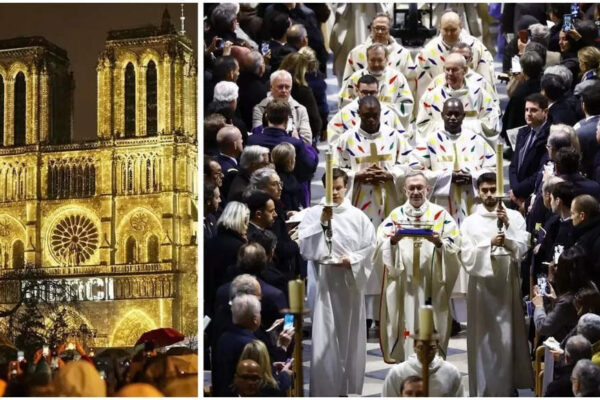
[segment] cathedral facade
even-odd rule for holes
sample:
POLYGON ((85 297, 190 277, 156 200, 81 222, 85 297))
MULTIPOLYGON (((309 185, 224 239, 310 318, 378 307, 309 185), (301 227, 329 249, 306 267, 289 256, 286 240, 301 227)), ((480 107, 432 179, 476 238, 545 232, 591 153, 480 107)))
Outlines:
MULTIPOLYGON (((97 63, 97 140, 79 143, 72 141, 73 80, 66 51, 39 36, 0 40, 0 286, 11 270, 33 266, 42 267, 52 278, 65 282, 78 305, 73 324, 83 324, 97 333, 95 347, 132 346, 142 332, 159 327, 173 327, 188 335, 197 335, 197 249, 196 238, 198 186, 197 143, 197 65, 191 39, 177 32, 165 14, 161 26, 110 31, 97 63)), ((18 290, 0 289, 0 304, 12 305, 19 296, 18 290)), ((63 296, 52 301, 70 301, 63 296)))

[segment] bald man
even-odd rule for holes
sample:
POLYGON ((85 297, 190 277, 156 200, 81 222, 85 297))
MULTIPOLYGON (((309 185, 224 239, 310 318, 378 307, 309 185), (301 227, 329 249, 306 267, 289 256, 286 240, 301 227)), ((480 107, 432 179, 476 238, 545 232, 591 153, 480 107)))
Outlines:
POLYGON ((458 53, 451 53, 445 58, 444 67, 444 83, 431 87, 424 93, 420 101, 416 120, 417 132, 417 138, 422 140, 429 134, 438 130, 443 127, 442 108, 446 99, 455 98, 461 100, 465 113, 464 128, 494 141, 499 130, 499 119, 500 111, 498 103, 494 102, 493 95, 486 83, 482 83, 466 79, 468 68, 467 62, 464 56, 458 53))
POLYGON ((452 46, 460 42, 468 43, 472 50, 472 58, 470 67, 484 77, 490 85, 495 85, 494 78, 494 74, 493 57, 481 42, 464 31, 460 17, 455 12, 449 11, 442 16, 440 23, 440 35, 430 40, 418 54, 416 59, 417 67, 417 101, 421 98, 427 87, 433 78, 443 72, 444 63, 451 50, 452 46))
POLYGON ((240 360, 237 365, 233 381, 233 396, 250 397, 254 397, 259 395, 262 381, 262 374, 260 365, 253 360, 250 359, 240 360))
POLYGON ((340 108, 348 105, 351 101, 359 96, 357 88, 359 79, 365 75, 372 75, 378 80, 378 100, 383 103, 389 103, 396 108, 403 126, 408 128, 412 116, 414 105, 413 95, 406 79, 402 72, 388 65, 389 55, 386 46, 380 43, 374 43, 366 49, 367 65, 363 68, 353 73, 348 79, 344 81, 340 95, 340 108))
POLYGON ((227 125, 218 131, 216 140, 219 151, 216 161, 220 164, 224 176, 221 191, 223 198, 226 198, 231 184, 238 172, 238 161, 243 149, 243 140, 242 135, 239 129, 232 125, 227 125))

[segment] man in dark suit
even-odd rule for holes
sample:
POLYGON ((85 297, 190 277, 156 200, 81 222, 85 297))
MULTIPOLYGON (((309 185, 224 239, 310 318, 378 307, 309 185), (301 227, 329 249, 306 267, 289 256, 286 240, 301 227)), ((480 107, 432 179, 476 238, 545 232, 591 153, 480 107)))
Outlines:
POLYGON ((577 133, 582 151, 582 159, 583 169, 587 176, 592 178, 593 174, 593 161, 600 147, 596 139, 596 130, 597 125, 600 120, 600 82, 586 89, 582 95, 582 107, 586 117, 580 121, 573 127, 577 133))
POLYGON ((269 149, 261 146, 249 145, 244 148, 240 157, 238 172, 231 184, 227 196, 227 202, 232 201, 242 201, 242 195, 249 183, 251 174, 255 171, 269 164, 269 149))
POLYGON ((219 189, 213 182, 205 181, 204 184, 204 237, 203 239, 205 243, 210 239, 217 235, 217 218, 216 214, 221 200, 219 189))
POLYGON ((555 379, 548 386, 544 395, 546 397, 573 397, 571 378, 571 374, 574 367, 577 362, 582 359, 591 359, 592 351, 590 342, 583 335, 575 335, 568 339, 565 346, 565 365, 559 367, 555 373, 555 379))
POLYGON ((512 201, 521 207, 524 203, 525 199, 533 192, 536 178, 537 172, 547 159, 546 142, 549 132, 549 127, 547 122, 548 108, 548 102, 546 98, 540 94, 535 93, 527 97, 525 101, 525 119, 527 126, 522 128, 518 131, 515 149, 509 169, 510 190, 509 194, 512 201))
POLYGON ((232 182, 238 172, 238 160, 243 150, 243 144, 242 135, 238 128, 231 125, 227 125, 218 131, 216 139, 219 150, 216 160, 220 165, 224 175, 222 187, 222 196, 226 198, 232 182))
POLYGON ((252 127, 252 115, 254 106, 267 96, 269 89, 269 85, 265 76, 266 72, 266 67, 263 56, 257 51, 250 51, 245 56, 242 62, 240 75, 237 82, 239 89, 238 108, 242 119, 247 127, 252 127))
POLYGON ((572 183, 574 188, 574 195, 577 196, 584 194, 590 195, 600 201, 600 184, 590 179, 586 179, 579 171, 580 159, 581 159, 580 154, 574 147, 564 147, 557 151, 555 159, 555 165, 556 175, 563 179, 572 183))
POLYGON ((549 125, 562 123, 567 125, 572 126, 578 121, 577 115, 577 111, 568 100, 565 94, 571 89, 566 87, 562 79, 558 75, 550 74, 545 74, 541 80, 541 84, 542 94, 544 94, 548 100, 549 104, 548 111, 548 121, 549 125))
POLYGON ((312 158, 306 149, 302 140, 288 135, 286 130, 291 111, 289 104, 278 100, 274 100, 269 102, 265 110, 267 126, 262 132, 250 136, 248 140, 248 145, 259 145, 267 148, 271 150, 280 143, 287 142, 293 145, 296 153, 296 161, 294 169, 294 175, 299 182, 303 182, 310 181, 314 172, 317 168, 318 160, 312 158))

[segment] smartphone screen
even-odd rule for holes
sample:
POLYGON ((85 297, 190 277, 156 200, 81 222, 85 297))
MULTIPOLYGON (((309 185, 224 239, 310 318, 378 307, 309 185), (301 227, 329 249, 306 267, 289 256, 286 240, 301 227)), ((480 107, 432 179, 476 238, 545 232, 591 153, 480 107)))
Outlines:
POLYGON ((571 14, 565 14, 563 17, 563 31, 566 32, 570 31, 572 28, 572 18, 571 14))
POLYGON ((43 347, 42 355, 44 356, 48 356, 49 354, 49 346, 45 345, 43 347))
POLYGON ((512 57, 511 62, 511 73, 513 74, 517 74, 522 72, 522 70, 520 64, 520 59, 518 55, 516 55, 512 57))
POLYGON ((17 358, 18 362, 19 362, 23 361, 24 357, 24 352, 22 351, 18 351, 17 356, 17 358))
POLYGON ((293 329, 294 323, 294 315, 292 314, 285 314, 284 319, 283 331, 284 330, 289 330, 293 329))

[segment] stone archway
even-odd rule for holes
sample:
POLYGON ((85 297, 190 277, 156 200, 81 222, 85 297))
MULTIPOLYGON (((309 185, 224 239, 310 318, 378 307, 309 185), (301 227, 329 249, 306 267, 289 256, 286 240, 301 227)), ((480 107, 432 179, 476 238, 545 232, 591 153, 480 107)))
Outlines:
POLYGON ((135 343, 144 332, 158 328, 158 325, 144 312, 136 309, 130 311, 123 316, 114 329, 109 342, 109 347, 130 347, 135 345, 135 343))

